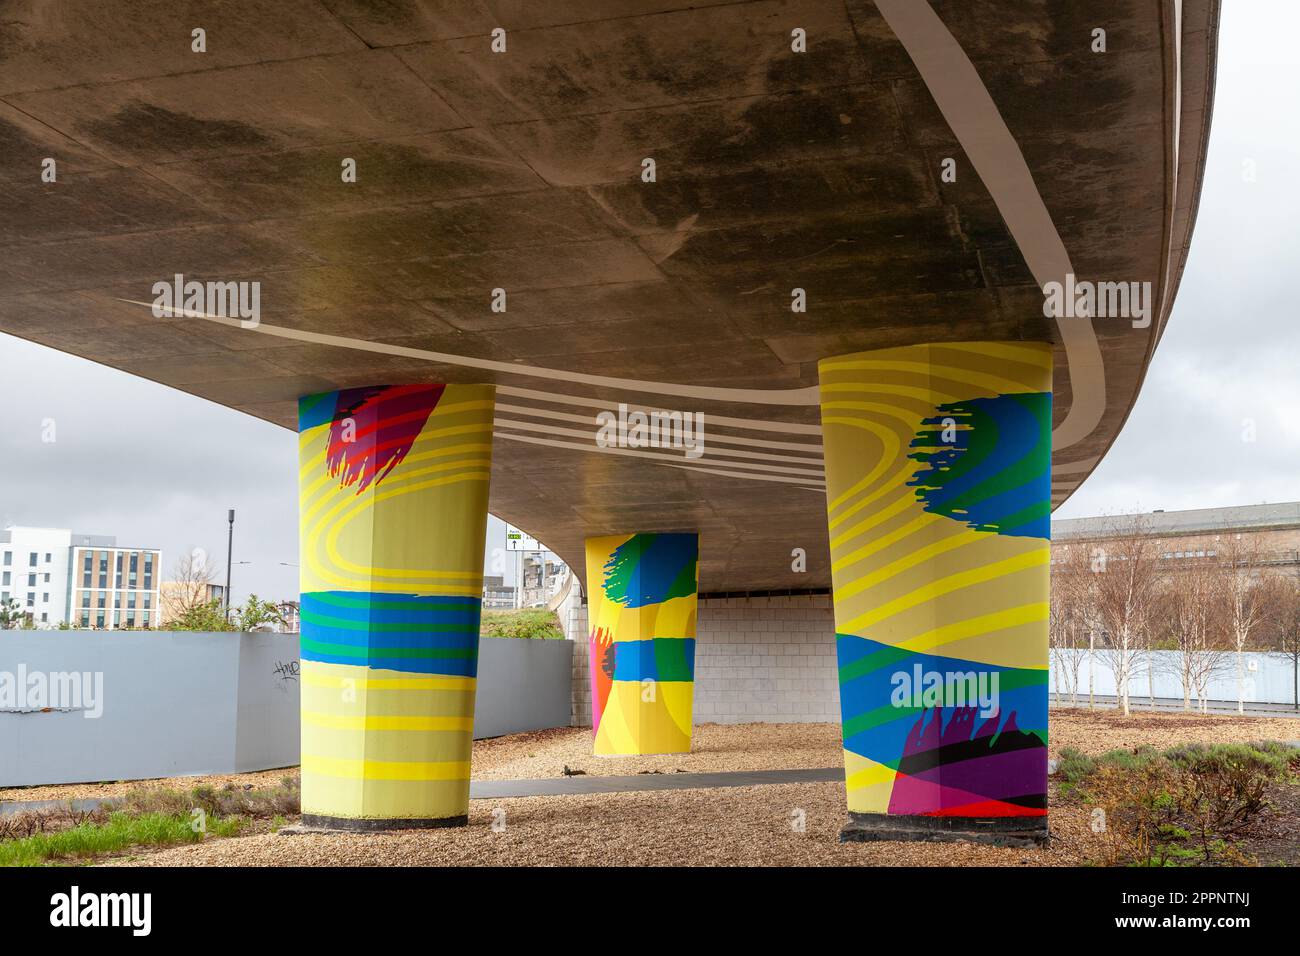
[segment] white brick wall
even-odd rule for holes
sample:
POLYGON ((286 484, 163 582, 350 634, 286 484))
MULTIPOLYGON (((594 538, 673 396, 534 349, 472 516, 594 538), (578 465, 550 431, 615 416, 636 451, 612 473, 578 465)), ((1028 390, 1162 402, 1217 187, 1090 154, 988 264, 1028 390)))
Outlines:
MULTIPOLYGON (((695 671, 695 719, 696 723, 793 722, 838 722, 840 718, 833 613, 829 595, 802 595, 798 596, 703 599, 699 602, 695 671)), ((574 641, 573 726, 590 726, 590 693, 587 639, 587 608, 577 606, 570 614, 568 633, 574 641)))

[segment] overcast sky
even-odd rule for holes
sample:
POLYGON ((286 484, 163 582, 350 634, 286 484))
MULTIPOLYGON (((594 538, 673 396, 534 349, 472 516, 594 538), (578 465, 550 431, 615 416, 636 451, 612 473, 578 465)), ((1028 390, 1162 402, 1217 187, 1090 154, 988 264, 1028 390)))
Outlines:
MULTIPOLYGON (((1237 0, 1223 5, 1214 123, 1195 239, 1172 319, 1126 428, 1098 470, 1056 514, 1071 517, 1161 508, 1165 510, 1300 500, 1300 308, 1289 284, 1300 279, 1300 109, 1295 108, 1300 59, 1291 46, 1300 29, 1300 4, 1289 0, 1237 0)), ((238 602, 250 591, 279 600, 297 595, 296 449, 293 433, 182 393, 0 334, 0 523, 71 528, 82 533, 114 534, 123 545, 161 547, 169 573, 179 555, 204 547, 218 566, 225 563, 226 510, 236 508, 235 561, 233 594, 238 602), (55 442, 41 441, 44 420, 55 420, 55 442)), ((488 549, 504 545, 503 526, 491 520, 488 549)))

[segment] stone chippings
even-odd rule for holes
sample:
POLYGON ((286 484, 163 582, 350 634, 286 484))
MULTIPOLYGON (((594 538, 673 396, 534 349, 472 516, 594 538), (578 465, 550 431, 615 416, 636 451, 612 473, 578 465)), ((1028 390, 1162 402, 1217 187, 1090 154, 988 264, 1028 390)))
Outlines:
MULTIPOLYGON (((110 861, 115 865, 283 865, 338 866, 401 865, 644 865, 1047 866, 1078 865, 1089 857, 1091 834, 1086 808, 1056 805, 1056 786, 1050 787, 1052 844, 1046 849, 999 848, 969 844, 838 843, 839 831, 846 818, 843 788, 838 782, 707 790, 685 790, 471 801, 468 826, 459 829, 368 834, 307 834, 289 838, 269 834, 220 840, 110 861), (492 830, 502 810, 505 830, 492 830), (800 817, 806 825, 801 833, 792 824, 800 817)), ((840 756, 837 725, 703 725, 696 728, 697 753, 675 757, 590 758, 588 730, 559 729, 475 742, 475 777, 484 780, 558 775, 563 765, 609 775, 635 773, 642 769, 747 770, 835 765, 840 756)), ((1295 719, 1136 714, 1126 719, 1110 712, 1085 713, 1054 710, 1052 719, 1051 756, 1070 746, 1095 755, 1119 747, 1297 738, 1300 725, 1295 719)))

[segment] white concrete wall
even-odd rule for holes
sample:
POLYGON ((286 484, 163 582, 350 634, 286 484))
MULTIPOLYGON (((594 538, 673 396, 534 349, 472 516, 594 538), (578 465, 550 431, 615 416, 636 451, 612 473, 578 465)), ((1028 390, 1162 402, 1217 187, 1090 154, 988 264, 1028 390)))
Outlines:
MULTIPOLYGON (((695 723, 792 722, 836 722, 840 720, 833 612, 829 594, 779 597, 744 597, 700 600, 695 671, 695 723)), ((566 631, 573 643, 573 726, 591 726, 590 688, 586 606, 568 607, 566 631)), ((1266 654, 1248 654, 1256 669, 1247 673, 1246 702, 1292 703, 1292 674, 1289 662, 1266 654)), ((1156 696, 1182 698, 1176 651, 1156 652, 1156 696)), ((1235 661, 1229 660, 1225 672, 1210 683, 1211 700, 1237 700, 1235 661)), ((1113 695, 1115 682, 1099 656, 1096 666, 1097 694, 1113 695)), ((1131 694, 1141 697, 1147 694, 1146 664, 1140 664, 1131 680, 1131 694)), ((1080 694, 1087 694, 1087 661, 1080 665, 1080 694)), ((1058 687, 1053 673, 1049 689, 1058 687)))
MULTIPOLYGON (((1248 652, 1243 655, 1244 673, 1243 698, 1246 703, 1291 704, 1294 700, 1292 664, 1289 660, 1270 654, 1248 652)), ((1181 699, 1183 695, 1181 675, 1181 651, 1152 651, 1149 665, 1147 655, 1138 655, 1135 659, 1129 681, 1129 695, 1140 700, 1148 696, 1150 684, 1148 674, 1153 671, 1155 697, 1181 699)), ((1058 680, 1057 669, 1067 669, 1077 662, 1078 693, 1085 698, 1089 691, 1089 666, 1086 651, 1063 657, 1053 651, 1050 689, 1054 694, 1059 689, 1063 697, 1069 693, 1069 679, 1058 680)), ((1219 669, 1208 684, 1208 700, 1237 701, 1238 687, 1236 654, 1222 656, 1219 669)), ((1116 696, 1116 682, 1103 654, 1097 654, 1094 666, 1096 695, 1116 696)))
MULTIPOLYGON (((829 595, 701 599, 699 606, 695 670, 695 723, 794 722, 838 722, 840 718, 833 614, 829 595)), ((591 718, 586 606, 570 608, 567 633, 574 642, 573 691, 573 725, 590 726, 591 718)))

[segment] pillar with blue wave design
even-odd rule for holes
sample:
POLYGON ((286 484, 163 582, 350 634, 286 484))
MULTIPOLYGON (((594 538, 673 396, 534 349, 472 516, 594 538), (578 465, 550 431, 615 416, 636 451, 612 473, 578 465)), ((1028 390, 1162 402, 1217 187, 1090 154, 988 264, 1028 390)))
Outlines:
POLYGON ((366 829, 463 825, 467 817, 495 389, 488 385, 412 385, 355 388, 306 396, 299 401, 301 622, 302 811, 305 824, 366 829))
POLYGON ((1021 845, 1046 839, 1048 620, 1052 348, 1047 344, 978 342, 901 347, 825 359, 818 363, 849 821, 841 839, 977 839, 1021 845))
POLYGON ((597 755, 637 755, 686 752, 690 751, 693 714, 693 679, 697 609, 698 535, 691 533, 620 535, 590 538, 586 543, 590 669, 592 696, 593 752, 597 755))

